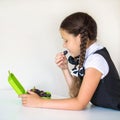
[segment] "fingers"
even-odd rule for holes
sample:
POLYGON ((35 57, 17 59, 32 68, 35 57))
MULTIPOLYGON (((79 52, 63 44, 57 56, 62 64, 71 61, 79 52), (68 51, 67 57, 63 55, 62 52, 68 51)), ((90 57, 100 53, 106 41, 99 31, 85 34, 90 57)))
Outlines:
POLYGON ((29 94, 23 94, 19 96, 21 99, 22 105, 28 107, 34 107, 36 105, 37 106, 39 104, 36 104, 36 101, 39 101, 40 97, 35 93, 31 91, 28 91, 29 94))
POLYGON ((27 99, 25 98, 20 99, 22 100, 22 104, 25 105, 27 103, 27 99))
POLYGON ((29 90, 30 91, 26 91, 30 94, 22 94, 17 97, 21 98, 26 98, 30 95, 36 94, 35 93, 29 90))
POLYGON ((61 53, 59 53, 56 55, 55 62, 58 66, 59 67, 63 70, 64 69, 68 69, 68 61, 66 57, 62 51, 61 53))
POLYGON ((22 94, 17 97, 22 98, 26 97, 26 94, 22 94))
POLYGON ((27 106, 28 102, 30 96, 31 92, 29 92, 30 94, 25 94, 19 95, 19 98, 21 98, 22 104, 23 106, 27 106))
POLYGON ((18 98, 21 98, 22 103, 24 106, 27 102, 27 98, 28 94, 23 94, 18 96, 20 97, 18 98))
POLYGON ((30 90, 26 91, 30 94, 34 94, 36 93, 30 90))
POLYGON ((55 60, 56 64, 62 63, 66 57, 65 56, 63 53, 59 53, 58 55, 57 53, 55 60))

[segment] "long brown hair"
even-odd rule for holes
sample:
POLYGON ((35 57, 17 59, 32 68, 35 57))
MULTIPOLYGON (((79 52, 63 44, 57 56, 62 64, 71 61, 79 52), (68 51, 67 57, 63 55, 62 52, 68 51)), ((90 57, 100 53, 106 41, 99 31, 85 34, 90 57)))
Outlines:
MULTIPOLYGON (((80 56, 79 64, 79 68, 83 67, 83 65, 85 58, 86 51, 86 47, 88 40, 93 41, 97 40, 96 39, 97 33, 97 25, 95 21, 91 16, 86 13, 80 12, 76 12, 78 13, 74 13, 70 15, 64 19, 60 26, 60 29, 66 30, 69 33, 75 35, 73 36, 77 36, 79 33, 81 36, 81 40, 80 49, 80 53, 79 58, 80 56)), ((76 97, 78 94, 82 81, 80 78, 81 77, 75 77, 74 75, 74 81, 73 79, 72 86, 70 88, 70 96, 72 97, 76 97)))

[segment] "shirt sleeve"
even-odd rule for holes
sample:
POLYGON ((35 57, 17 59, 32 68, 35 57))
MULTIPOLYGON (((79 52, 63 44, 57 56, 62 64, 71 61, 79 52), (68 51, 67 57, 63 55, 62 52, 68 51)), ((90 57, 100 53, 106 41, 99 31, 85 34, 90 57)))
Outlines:
POLYGON ((101 79, 105 77, 108 73, 109 71, 109 67, 107 62, 103 56, 99 54, 93 54, 89 56, 85 62, 84 66, 85 68, 86 69, 92 67, 90 68, 95 68, 96 69, 102 73, 102 75, 101 79))

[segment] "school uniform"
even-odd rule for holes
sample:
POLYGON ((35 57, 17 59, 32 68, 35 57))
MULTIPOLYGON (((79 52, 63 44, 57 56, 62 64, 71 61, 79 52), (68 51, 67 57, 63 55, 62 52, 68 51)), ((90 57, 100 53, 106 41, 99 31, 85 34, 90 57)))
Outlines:
MULTIPOLYGON (((102 74, 102 76, 97 88, 91 100, 91 103, 97 106, 103 107, 110 108, 118 110, 120 110, 120 78, 117 70, 106 48, 97 44, 98 43, 93 43, 88 49, 87 47, 86 53, 85 60, 83 65, 84 69, 90 68, 94 68, 101 72, 102 74)), ((78 73, 74 71, 74 68, 71 72, 72 75, 78 76, 78 73)), ((77 69, 78 71, 78 68, 77 69)))

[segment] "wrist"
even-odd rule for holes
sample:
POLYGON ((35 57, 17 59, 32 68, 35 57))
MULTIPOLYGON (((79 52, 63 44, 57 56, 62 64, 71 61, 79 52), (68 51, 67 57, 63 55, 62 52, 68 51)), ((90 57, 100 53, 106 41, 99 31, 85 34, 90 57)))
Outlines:
POLYGON ((69 69, 67 68, 68 69, 63 69, 62 71, 65 76, 67 75, 71 75, 71 73, 69 69))
POLYGON ((67 68, 63 69, 62 70, 63 74, 64 73, 69 71, 69 69, 67 68))
POLYGON ((38 106, 40 108, 44 108, 44 102, 45 102, 44 98, 40 97, 39 99, 38 106))

